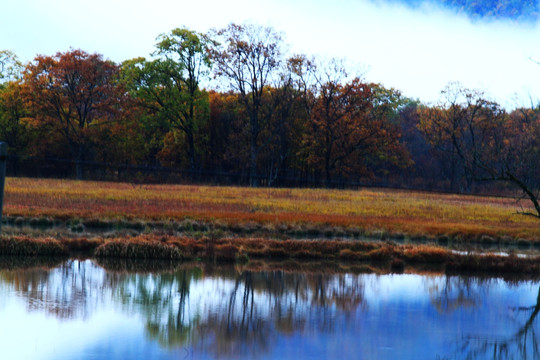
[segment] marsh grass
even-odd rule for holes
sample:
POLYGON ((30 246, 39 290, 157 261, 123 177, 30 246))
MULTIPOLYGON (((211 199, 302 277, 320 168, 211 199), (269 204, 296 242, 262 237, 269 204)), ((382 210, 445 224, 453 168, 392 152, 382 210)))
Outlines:
POLYGON ((198 239, 187 237, 155 237, 150 235, 126 239, 119 239, 105 243, 96 249, 96 256, 100 256, 100 249, 110 249, 109 256, 132 257, 136 253, 145 253, 137 256, 143 258, 176 258, 163 255, 153 247, 166 249, 168 255, 172 246, 178 250, 178 257, 187 260, 200 259, 227 262, 248 263, 256 259, 297 260, 352 261, 359 265, 366 262, 385 263, 393 271, 403 271, 407 266, 430 265, 446 267, 450 270, 507 272, 516 273, 540 274, 540 257, 521 258, 514 255, 506 256, 487 254, 459 254, 447 249, 435 246, 421 245, 416 246, 396 244, 391 242, 372 242, 333 240, 272 240, 261 238, 222 238, 216 239, 204 238, 198 239), (136 245, 134 244, 144 244, 146 245, 130 252, 123 250, 136 245))
POLYGON ((18 237, 0 237, 0 255, 8 256, 31 257, 41 256, 48 257, 74 255, 94 256, 100 258, 145 259, 163 259, 176 262, 194 260, 205 260, 243 264, 247 264, 258 259, 290 261, 296 260, 345 261, 361 267, 374 263, 396 272, 403 272, 408 266, 431 265, 447 269, 449 271, 468 271, 500 273, 540 274, 540 256, 525 257, 470 253, 461 254, 438 246, 398 244, 390 242, 373 242, 338 240, 272 240, 261 238, 197 238, 182 236, 156 236, 151 234, 131 237, 107 239, 98 237, 92 238, 63 239, 18 237))
POLYGON ((177 231, 185 233, 199 232, 204 233, 216 228, 243 236, 271 234, 292 237, 326 237, 330 239, 340 237, 379 236, 382 240, 419 237, 452 241, 458 239, 463 242, 486 242, 487 236, 497 242, 503 239, 522 239, 533 242, 540 241, 540 225, 533 218, 516 215, 516 210, 527 207, 528 203, 518 203, 510 198, 441 194, 413 191, 368 189, 356 190, 286 189, 169 185, 149 185, 141 186, 119 183, 40 179, 7 178, 4 213, 15 223, 28 223, 30 219, 48 219, 54 222, 67 222, 73 219, 80 219, 86 230, 96 228, 132 229, 139 232, 151 231, 163 224, 176 224, 177 231))
POLYGON ((100 257, 182 260, 197 259, 248 264, 258 259, 286 261, 304 259, 323 261, 349 261, 361 267, 373 262, 380 263, 396 272, 404 271, 411 265, 441 266, 451 270, 540 273, 539 257, 522 258, 511 256, 458 254, 446 248, 472 244, 515 247, 531 251, 540 248, 540 226, 536 220, 516 214, 515 199, 455 195, 393 190, 254 189, 250 188, 171 185, 148 185, 143 187, 119 183, 7 178, 3 223, 22 231, 28 226, 36 230, 25 236, 15 232, 0 238, 0 254, 27 256, 80 253, 100 257), (59 226, 68 230, 60 232, 59 226), (374 241, 363 241, 366 237, 374 241))
POLYGON ((9 256, 34 257, 35 256, 47 256, 51 257, 58 256, 67 256, 69 251, 56 239, 49 237, 43 238, 15 237, 0 237, 0 255, 9 256))
POLYGON ((168 259, 177 260, 182 259, 182 255, 176 247, 165 244, 159 241, 150 241, 144 238, 132 238, 128 240, 124 239, 115 239, 104 242, 95 249, 94 256, 98 257, 109 257, 135 259, 168 259))

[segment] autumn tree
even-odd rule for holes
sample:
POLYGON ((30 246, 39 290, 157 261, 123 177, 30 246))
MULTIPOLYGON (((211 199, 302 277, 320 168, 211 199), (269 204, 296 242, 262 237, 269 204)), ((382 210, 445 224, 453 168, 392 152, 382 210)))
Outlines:
POLYGON ((531 210, 525 209, 520 211, 521 214, 530 216, 540 219, 540 162, 540 108, 534 109, 517 109, 505 119, 502 125, 497 127, 488 140, 486 149, 484 153, 473 153, 471 159, 482 172, 483 179, 501 181, 514 185, 522 194, 522 198, 528 200, 532 206, 531 210))
POLYGON ((263 154, 263 171, 265 171, 265 177, 269 186, 285 175, 289 177, 302 167, 302 160, 297 158, 297 154, 301 152, 303 136, 313 107, 313 98, 314 78, 311 73, 312 61, 307 59, 304 55, 294 55, 285 62, 275 86, 268 89, 267 93, 268 101, 267 111, 269 123, 262 136, 266 141, 268 145, 263 154))
POLYGON ((456 190, 461 178, 465 178, 464 190, 468 192, 472 190, 473 181, 478 175, 478 161, 474 161, 487 153, 486 148, 491 133, 498 128, 505 115, 503 111, 497 103, 487 100, 481 92, 463 88, 460 84, 452 83, 441 92, 442 100, 439 105, 432 107, 424 107, 420 109, 420 117, 419 128, 431 145, 445 156, 445 160, 450 166, 451 189, 456 190))
POLYGON ((415 101, 403 96, 400 91, 393 88, 387 88, 380 84, 370 83, 371 90, 373 95, 372 101, 373 109, 370 116, 372 122, 380 124, 381 131, 377 148, 380 151, 371 152, 368 156, 368 161, 369 165, 376 177, 381 178, 385 181, 400 181, 397 183, 403 183, 402 179, 390 179, 403 171, 409 170, 413 167, 414 163, 406 143, 403 138, 402 112, 415 101))
POLYGON ((23 74, 23 96, 31 111, 32 123, 38 127, 50 127, 66 141, 76 166, 76 178, 81 179, 83 175, 83 162, 91 158, 92 144, 92 138, 101 128, 119 119, 125 97, 125 92, 118 82, 119 69, 117 65, 104 59, 98 54, 89 54, 81 50, 73 50, 63 53, 58 53, 54 56, 37 56, 32 63, 28 64, 23 74))
POLYGON ((232 91, 223 93, 213 90, 209 91, 210 113, 210 117, 204 130, 208 139, 205 154, 205 163, 208 169, 214 171, 222 171, 236 173, 241 173, 244 169, 244 165, 249 163, 249 155, 245 150, 243 139, 248 136, 245 127, 245 112, 238 98, 238 95, 232 91))
POLYGON ((446 105, 423 110, 419 126, 432 146, 446 149, 457 157, 466 175, 468 189, 472 181, 494 181, 505 182, 517 188, 532 205, 533 211, 523 210, 522 214, 540 218, 540 171, 538 165, 540 161, 540 111, 532 109, 520 109, 509 115, 496 103, 485 99, 477 92, 458 88, 450 93, 450 101, 446 105))
POLYGON ((266 125, 262 112, 265 89, 270 85, 277 75, 277 71, 281 65, 282 45, 281 36, 272 28, 253 25, 243 25, 231 24, 220 30, 214 31, 213 36, 216 42, 211 51, 211 56, 214 62, 216 75, 224 79, 233 90, 237 92, 249 118, 249 154, 250 182, 251 186, 258 186, 258 172, 257 167, 258 155, 261 148, 259 141, 261 132, 266 125))
MULTIPOLYGON (((196 137, 202 124, 208 117, 208 94, 200 88, 200 83, 209 73, 210 60, 207 53, 207 49, 210 42, 207 36, 184 28, 175 28, 168 34, 159 35, 156 46, 155 59, 148 61, 142 58, 131 60, 124 63, 124 70, 132 91, 141 101, 142 106, 148 110, 158 122, 165 122, 172 131, 177 131, 185 137, 190 171, 200 167, 197 160, 196 137)), ((168 140, 174 142, 175 134, 169 133, 168 140)))
POLYGON ((31 140, 32 132, 25 120, 28 115, 28 110, 22 99, 21 92, 21 84, 17 81, 12 81, 4 84, 0 91, 0 140, 7 143, 10 155, 16 155, 10 162, 17 173, 18 163, 18 156, 24 155, 31 140))
POLYGON ((380 91, 379 86, 375 84, 364 83, 359 78, 343 83, 348 75, 340 63, 334 61, 320 71, 318 79, 319 85, 310 115, 310 120, 305 132, 303 152, 306 154, 308 163, 317 171, 321 171, 328 187, 336 176, 341 178, 355 176, 357 181, 360 177, 373 177, 373 165, 382 161, 401 162, 402 147, 399 143, 399 129, 388 120, 388 110, 381 107, 386 104, 382 96, 377 96, 380 91))
POLYGON ((442 171, 448 162, 444 155, 432 148, 418 128, 418 125, 420 120, 419 109, 422 105, 417 101, 410 100, 401 107, 400 106, 398 121, 402 135, 400 141, 409 153, 411 161, 415 165, 404 169, 399 169, 402 179, 401 183, 418 188, 433 189, 441 189, 441 183, 440 185, 442 171))

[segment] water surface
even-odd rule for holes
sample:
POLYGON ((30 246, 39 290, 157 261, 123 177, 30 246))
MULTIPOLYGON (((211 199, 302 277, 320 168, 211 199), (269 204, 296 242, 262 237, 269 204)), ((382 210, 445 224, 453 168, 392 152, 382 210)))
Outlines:
POLYGON ((173 268, 154 266, 132 268, 113 263, 103 267, 90 260, 70 260, 51 266, 37 266, 0 270, 0 347, 3 359, 249 359, 462 359, 521 358, 539 358, 538 339, 539 283, 535 281, 453 276, 438 274, 357 274, 320 269, 307 272, 278 270, 262 267, 255 271, 241 266, 220 266, 204 264, 184 265, 173 268))

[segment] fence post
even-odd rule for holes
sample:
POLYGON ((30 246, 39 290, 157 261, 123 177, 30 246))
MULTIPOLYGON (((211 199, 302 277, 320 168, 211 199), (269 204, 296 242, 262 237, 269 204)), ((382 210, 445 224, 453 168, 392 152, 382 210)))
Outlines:
POLYGON ((3 203, 4 193, 4 189, 6 170, 7 148, 7 144, 4 142, 0 142, 0 230, 1 232, 2 221, 3 203))

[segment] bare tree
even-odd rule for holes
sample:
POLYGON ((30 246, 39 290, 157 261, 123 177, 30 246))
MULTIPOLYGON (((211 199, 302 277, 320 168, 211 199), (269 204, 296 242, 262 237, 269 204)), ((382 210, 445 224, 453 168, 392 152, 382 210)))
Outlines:
POLYGON ((431 108, 423 108, 420 112, 420 121, 419 128, 430 143, 435 147, 450 154, 450 159, 458 159, 466 177, 467 191, 471 189, 472 181, 501 181, 511 184, 521 191, 523 197, 531 202, 533 210, 521 210, 521 214, 540 218, 540 205, 539 201, 540 189, 540 136, 540 110, 522 110, 509 114, 496 103, 486 99, 482 93, 465 89, 458 85, 448 87, 443 93, 445 100, 441 105, 431 108))
POLYGON ((222 77, 227 80, 231 88, 238 92, 242 103, 249 117, 250 175, 250 186, 258 186, 257 160, 260 147, 258 143, 260 134, 263 127, 262 110, 263 96, 265 88, 269 86, 276 77, 282 62, 281 58, 282 52, 282 40, 280 34, 271 28, 252 25, 239 25, 232 23, 223 29, 214 31, 213 35, 216 44, 211 51, 211 57, 214 62, 216 75, 222 77))

